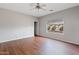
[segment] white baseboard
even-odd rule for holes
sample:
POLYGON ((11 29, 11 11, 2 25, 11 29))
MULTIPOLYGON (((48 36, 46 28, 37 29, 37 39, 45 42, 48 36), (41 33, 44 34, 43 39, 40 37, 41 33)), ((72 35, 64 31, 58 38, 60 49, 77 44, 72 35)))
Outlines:
POLYGON ((24 36, 11 39, 7 39, 3 41, 0 41, 0 43, 2 43, 10 41, 17 40, 25 38, 33 37, 35 35, 27 35, 29 36, 24 36))
POLYGON ((79 43, 68 40, 67 41, 65 37, 65 39, 62 39, 58 38, 60 39, 55 38, 42 35, 38 35, 40 36, 48 38, 57 40, 62 41, 67 43, 76 44, 74 45, 79 45, 79 43))

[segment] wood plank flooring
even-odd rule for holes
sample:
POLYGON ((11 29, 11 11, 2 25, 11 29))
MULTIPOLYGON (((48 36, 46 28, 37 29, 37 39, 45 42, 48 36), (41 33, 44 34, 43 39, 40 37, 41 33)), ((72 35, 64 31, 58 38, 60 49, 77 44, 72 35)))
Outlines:
POLYGON ((59 41, 55 40, 42 37, 36 36, 37 37, 33 37, 22 39, 16 40, 3 43, 0 44, 0 55, 78 55, 79 53, 79 46, 77 45, 66 43, 59 41))

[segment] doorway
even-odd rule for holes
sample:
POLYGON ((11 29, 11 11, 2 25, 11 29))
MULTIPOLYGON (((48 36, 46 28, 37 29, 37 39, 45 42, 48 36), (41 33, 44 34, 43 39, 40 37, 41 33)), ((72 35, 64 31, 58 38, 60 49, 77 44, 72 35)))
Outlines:
POLYGON ((39 22, 34 22, 34 36, 37 36, 37 23, 39 22))

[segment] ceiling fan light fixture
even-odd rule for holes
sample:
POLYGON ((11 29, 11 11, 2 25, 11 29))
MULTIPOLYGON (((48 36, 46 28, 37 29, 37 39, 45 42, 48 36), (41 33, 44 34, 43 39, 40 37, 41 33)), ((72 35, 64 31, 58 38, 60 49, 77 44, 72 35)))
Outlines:
POLYGON ((41 3, 33 3, 30 5, 34 8, 32 9, 40 10, 45 9, 46 5, 41 3))
POLYGON ((52 12, 53 10, 54 9, 48 10, 48 9, 46 4, 40 3, 33 3, 32 2, 31 7, 32 5, 34 12, 35 10, 39 12, 40 11, 47 11, 52 12))

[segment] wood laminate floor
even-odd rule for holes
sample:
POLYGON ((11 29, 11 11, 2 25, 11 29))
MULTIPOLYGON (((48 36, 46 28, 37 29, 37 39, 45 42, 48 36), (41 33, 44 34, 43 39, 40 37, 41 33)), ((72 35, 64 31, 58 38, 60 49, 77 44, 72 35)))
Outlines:
POLYGON ((77 45, 66 43, 59 41, 51 39, 41 37, 37 36, 35 37, 28 38, 17 40, 11 41, 3 43, 0 44, 0 54, 3 55, 68 55, 66 54, 71 55, 75 55, 79 54, 79 46, 77 45))

